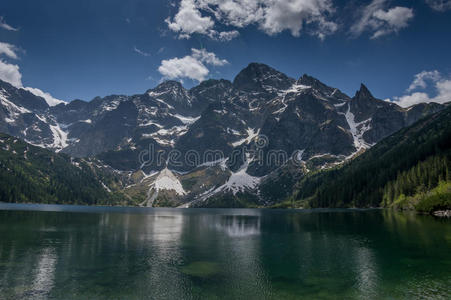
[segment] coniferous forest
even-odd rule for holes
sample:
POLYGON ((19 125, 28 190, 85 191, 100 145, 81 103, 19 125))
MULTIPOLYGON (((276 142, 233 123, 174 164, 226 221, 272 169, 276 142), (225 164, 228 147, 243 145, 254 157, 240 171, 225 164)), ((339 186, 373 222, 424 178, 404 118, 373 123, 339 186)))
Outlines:
POLYGON ((68 156, 30 145, 16 138, 0 133, 0 202, 5 202, 61 204, 83 204, 88 205, 119 204, 114 193, 110 193, 102 186, 102 182, 111 183, 115 179, 94 169, 87 161, 73 159, 68 156))
POLYGON ((451 207, 450 199, 451 163, 451 107, 423 119, 383 140, 365 153, 344 165, 333 169, 310 174, 302 179, 297 186, 292 202, 311 207, 380 207, 415 208, 422 211, 431 211, 435 209, 451 207), (432 207, 425 204, 425 201, 435 201, 432 207))

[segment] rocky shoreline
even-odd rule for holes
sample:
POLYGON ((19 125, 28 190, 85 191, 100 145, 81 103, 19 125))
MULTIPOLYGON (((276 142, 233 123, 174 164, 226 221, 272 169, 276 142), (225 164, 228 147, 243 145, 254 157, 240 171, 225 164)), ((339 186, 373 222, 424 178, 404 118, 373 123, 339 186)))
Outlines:
POLYGON ((450 218, 451 216, 451 210, 437 210, 439 211, 435 211, 431 214, 434 216, 439 217, 443 217, 450 218))

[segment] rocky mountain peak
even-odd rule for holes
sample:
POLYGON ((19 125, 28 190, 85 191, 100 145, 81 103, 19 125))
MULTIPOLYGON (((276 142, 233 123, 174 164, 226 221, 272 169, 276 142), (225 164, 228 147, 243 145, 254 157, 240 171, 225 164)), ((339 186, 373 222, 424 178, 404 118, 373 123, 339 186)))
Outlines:
POLYGON ((8 98, 15 98, 15 103, 27 109, 34 110, 38 110, 42 111, 48 108, 49 106, 44 98, 37 96, 30 92, 22 88, 17 88, 11 85, 10 83, 0 80, 0 96, 8 98))
POLYGON ((233 85, 235 89, 239 89, 245 91, 269 91, 274 89, 281 90, 289 88, 295 81, 294 79, 290 78, 284 74, 272 68, 267 65, 259 63, 251 63, 238 74, 233 81, 233 85))
POLYGON ((313 77, 306 74, 305 74, 296 82, 299 84, 310 86, 315 89, 322 91, 327 91, 332 90, 334 89, 330 87, 323 83, 319 80, 313 77))
POLYGON ((153 91, 157 92, 161 91, 174 90, 184 90, 184 88, 180 82, 172 80, 167 80, 158 85, 156 88, 152 89, 153 91))
POLYGON ((148 90, 147 93, 148 94, 155 97, 157 96, 166 95, 170 96, 174 98, 182 98, 187 97, 187 90, 183 87, 181 83, 176 81, 170 80, 163 82, 153 89, 148 90))
POLYGON ((218 86, 227 87, 231 87, 232 83, 228 80, 222 79, 216 80, 218 79, 210 79, 203 81, 197 86, 192 88, 192 90, 197 90, 214 87, 220 87, 218 86))
POLYGON ((359 90, 356 93, 354 97, 356 99, 363 99, 374 98, 373 96, 366 86, 362 83, 359 90))
POLYGON ((191 106, 191 98, 188 91, 183 87, 181 83, 173 80, 168 80, 158 85, 156 88, 148 90, 146 93, 150 96, 163 101, 167 104, 171 106, 175 107, 179 109, 185 109, 191 106))

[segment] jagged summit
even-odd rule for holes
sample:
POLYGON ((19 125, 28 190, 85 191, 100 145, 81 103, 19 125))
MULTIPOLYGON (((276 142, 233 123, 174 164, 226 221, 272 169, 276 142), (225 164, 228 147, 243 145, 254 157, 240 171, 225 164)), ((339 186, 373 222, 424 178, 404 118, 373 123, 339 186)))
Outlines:
POLYGON ((374 98, 363 84, 353 100, 336 88, 330 87, 313 77, 306 74, 296 80, 264 64, 251 63, 236 76, 233 83, 227 80, 207 80, 188 90, 179 82, 172 80, 163 82, 146 93, 128 96, 116 95, 96 98, 90 102, 75 100, 67 105, 48 107, 43 99, 25 91, 0 82, 0 131, 13 135, 35 145, 68 154, 75 157, 97 157, 104 166, 110 167, 122 174, 141 170, 152 175, 139 182, 131 190, 139 191, 149 204, 160 205, 170 198, 173 205, 181 204, 181 199, 195 199, 199 196, 214 193, 234 193, 233 189, 218 189, 222 186, 240 186, 244 182, 247 187, 258 189, 264 177, 279 169, 280 165, 268 163, 261 166, 251 157, 247 160, 237 159, 233 162, 230 158, 236 150, 253 149, 258 146, 259 136, 265 136, 267 143, 262 149, 264 156, 278 150, 290 155, 299 150, 304 162, 320 160, 320 167, 341 162, 378 142, 383 138, 425 116, 443 108, 440 104, 425 104, 406 110, 396 105, 374 98), (161 152, 166 160, 173 149, 181 152, 181 164, 175 164, 157 174, 161 167, 155 159, 144 165, 139 156, 146 151, 153 154, 156 159, 161 152), (200 167, 189 165, 183 158, 194 151, 198 155, 200 167), (213 152, 225 154, 222 158, 205 158, 213 152), (184 171, 176 175, 172 171, 184 171))
POLYGON ((233 84, 228 80, 224 79, 208 79, 198 83, 200 84, 192 88, 192 90, 194 89, 203 88, 207 88, 219 85, 230 86, 233 84))
POLYGON ((35 109, 44 110, 48 108, 49 106, 45 99, 32 93, 29 91, 22 88, 17 88, 7 82, 0 80, 0 95, 8 98, 12 97, 16 100, 17 104, 19 104, 24 107, 28 109, 35 109))
POLYGON ((147 91, 148 95, 165 103, 171 107, 175 107, 176 109, 180 109, 185 110, 192 106, 191 99, 188 90, 185 89, 179 81, 168 80, 160 84, 155 88, 147 91))
POLYGON ((155 93, 159 93, 169 91, 184 91, 185 89, 181 83, 177 81, 173 80, 166 80, 155 87, 155 88, 147 90, 146 94, 147 93, 151 93, 151 92, 155 93))
POLYGON ((315 89, 323 91, 333 90, 334 89, 330 87, 323 83, 319 80, 309 75, 305 74, 296 82, 299 84, 310 86, 315 89))
POLYGON ((259 63, 250 63, 247 67, 240 71, 233 81, 233 85, 235 89, 240 89, 246 91, 258 91, 274 89, 278 89, 280 90, 289 88, 295 81, 294 79, 290 78, 286 75, 267 65, 259 63))
POLYGON ((182 86, 181 82, 173 80, 166 80, 159 84, 155 89, 175 88, 183 88, 183 84, 182 86))
POLYGON ((367 87, 362 83, 361 84, 360 89, 357 91, 354 97, 356 99, 361 99, 374 98, 373 96, 367 87))

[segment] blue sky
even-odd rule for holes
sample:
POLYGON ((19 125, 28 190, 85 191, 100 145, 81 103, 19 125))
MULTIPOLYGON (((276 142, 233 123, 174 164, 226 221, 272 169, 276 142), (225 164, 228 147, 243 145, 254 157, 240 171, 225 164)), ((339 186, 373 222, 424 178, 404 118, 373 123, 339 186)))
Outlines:
POLYGON ((451 0, 390 1, 386 0, 356 1, 326 0, 179 0, 175 1, 135 0, 82 0, 72 1, 2 0, 0 4, 0 79, 8 80, 17 86, 37 88, 50 94, 56 98, 70 101, 77 98, 89 101, 96 96, 142 93, 165 79, 181 80, 187 88, 206 78, 223 78, 232 80, 236 74, 250 62, 263 62, 295 78, 307 73, 332 86, 337 87, 352 96, 362 81, 379 98, 389 98, 405 104, 433 101, 444 102, 451 93, 451 0))

